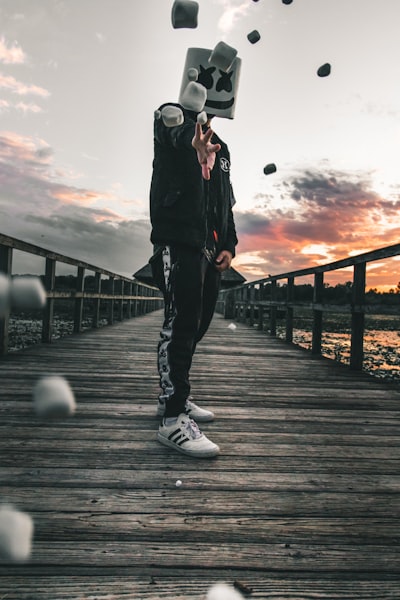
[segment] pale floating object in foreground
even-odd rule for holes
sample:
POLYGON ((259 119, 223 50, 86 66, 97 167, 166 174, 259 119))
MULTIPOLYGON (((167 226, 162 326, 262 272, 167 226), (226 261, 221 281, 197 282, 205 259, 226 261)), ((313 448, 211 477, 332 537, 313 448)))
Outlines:
POLYGON ((208 119, 207 114, 205 111, 203 111, 197 115, 197 122, 201 124, 201 125, 205 125, 206 124, 208 119))
POLYGON ((10 506, 2 506, 0 509, 0 559, 17 562, 24 561, 30 557, 31 551, 33 532, 34 528, 32 518, 26 513, 21 512, 10 506))
POLYGON ((175 0, 175 1, 172 7, 171 16, 172 25, 174 29, 181 28, 197 28, 198 22, 198 15, 199 7, 198 2, 191 0, 175 0))
POLYGON ((235 59, 237 55, 237 50, 231 46, 222 41, 221 40, 214 48, 209 58, 209 63, 217 67, 226 73, 231 68, 235 59))
POLYGON ((269 163, 264 167, 263 171, 265 175, 271 174, 277 171, 277 167, 276 167, 275 163, 269 163))
POLYGON ((210 588, 207 593, 206 600, 243 600, 243 596, 236 590, 231 586, 224 583, 217 583, 210 588))
POLYGON ((182 110, 176 106, 168 105, 163 107, 161 111, 161 115, 163 122, 166 127, 172 127, 182 125, 184 121, 184 116, 182 110))
POLYGON ((12 308, 19 310, 35 310, 42 309, 45 307, 47 299, 46 292, 39 277, 20 276, 22 277, 16 277, 11 280, 10 291, 10 300, 12 308))
POLYGON ((180 101, 183 107, 189 110, 199 113, 203 111, 207 98, 207 91, 205 87, 201 84, 194 81, 190 81, 187 85, 182 94, 180 101))
POLYGON ((329 63, 325 63, 319 67, 317 71, 317 75, 320 77, 326 77, 330 75, 331 71, 331 66, 329 63))
POLYGON ((251 44, 253 44, 257 43, 260 39, 261 38, 260 33, 256 30, 252 30, 247 36, 247 38, 251 44))
POLYGON ((228 330, 229 329, 233 331, 237 329, 237 328, 236 324, 232 323, 231 322, 228 326, 228 330))
POLYGON ((175 484, 177 488, 178 487, 182 486, 182 481, 178 479, 175 484))
POLYGON ((66 379, 60 376, 46 376, 39 380, 36 384, 33 391, 33 398, 34 410, 39 417, 46 418, 64 418, 72 415, 76 409, 76 404, 73 392, 69 384, 66 379))
POLYGON ((10 278, 6 275, 4 273, 0 273, 0 318, 4 317, 9 309, 10 303, 10 278))
POLYGON ((198 77, 199 74, 197 69, 193 67, 190 67, 187 72, 187 76, 189 81, 197 81, 198 77))

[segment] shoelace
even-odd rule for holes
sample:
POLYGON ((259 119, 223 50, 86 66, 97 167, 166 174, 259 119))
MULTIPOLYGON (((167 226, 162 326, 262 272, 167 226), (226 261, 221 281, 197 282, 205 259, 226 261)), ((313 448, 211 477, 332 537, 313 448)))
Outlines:
POLYGON ((188 420, 184 425, 187 432, 192 439, 198 439, 202 434, 197 424, 194 420, 190 419, 188 419, 188 420))

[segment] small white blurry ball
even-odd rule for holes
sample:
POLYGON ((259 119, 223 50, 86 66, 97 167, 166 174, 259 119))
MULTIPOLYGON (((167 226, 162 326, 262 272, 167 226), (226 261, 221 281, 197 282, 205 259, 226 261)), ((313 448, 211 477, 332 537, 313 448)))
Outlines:
POLYGON ((182 111, 179 107, 171 105, 166 105, 161 111, 161 115, 163 122, 166 127, 172 127, 181 125, 184 121, 184 116, 182 111))
POLYGON ((236 590, 231 586, 224 583, 219 583, 212 586, 208 591, 206 598, 206 600, 243 600, 243 596, 236 590))
POLYGON ((207 114, 205 111, 203 111, 197 115, 197 122, 201 124, 202 125, 206 124, 208 119, 207 114))
POLYGON ((12 307, 18 310, 36 310, 45 308, 47 298, 46 296, 46 292, 41 281, 38 277, 21 276, 12 279, 10 287, 10 299, 12 307))
POLYGON ((39 417, 48 418, 62 418, 70 416, 75 412, 76 406, 74 395, 67 381, 62 376, 46 376, 39 380, 36 384, 33 391, 33 396, 34 410, 39 417))
POLYGON ((28 559, 31 553, 31 549, 33 532, 33 522, 31 517, 27 514, 16 510, 12 507, 4 506, 0 508, 0 558, 13 561, 23 561, 28 559))
POLYGON ((197 81, 198 77, 198 71, 196 68, 192 67, 188 69, 187 74, 189 81, 197 81))
POLYGON ((177 488, 178 487, 182 486, 182 481, 178 479, 175 484, 177 488))
POLYGON ((8 310, 10 302, 10 280, 8 276, 0 272, 0 318, 4 316, 8 310))
POLYGON ((228 325, 228 329, 232 330, 232 331, 236 330, 237 326, 233 323, 231 323, 228 325))

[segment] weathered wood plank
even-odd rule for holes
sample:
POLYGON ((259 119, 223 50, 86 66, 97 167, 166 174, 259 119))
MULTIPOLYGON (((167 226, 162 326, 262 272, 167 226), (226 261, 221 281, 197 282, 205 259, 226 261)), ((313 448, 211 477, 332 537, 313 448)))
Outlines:
POLYGON ((161 312, 65 339, 52 345, 32 348, 0 361, 0 498, 32 514, 35 524, 34 549, 28 564, 0 564, 0 599, 17 600, 95 600, 178 598, 203 599, 208 588, 214 581, 246 579, 254 598, 368 600, 399 598, 400 389, 310 355, 240 324, 232 336, 225 321, 217 317, 194 359, 192 375, 193 391, 201 404, 213 406, 218 419, 203 428, 223 449, 216 460, 196 461, 170 451, 157 443, 155 351, 161 312), (64 373, 74 389, 78 405, 74 418, 59 422, 42 422, 32 412, 31 389, 43 373, 64 373), (174 485, 178 478, 184 483, 178 488, 174 485))
POLYGON ((324 517, 351 517, 357 510, 357 516, 374 517, 386 517, 399 516, 399 504, 397 494, 373 493, 360 493, 349 489, 347 493, 299 491, 287 491, 274 492, 246 489, 242 491, 220 490, 183 489, 175 487, 175 480, 171 480, 171 486, 163 488, 129 489, 83 488, 66 490, 62 488, 13 488, 3 487, 2 496, 7 503, 13 501, 26 511, 65 511, 67 502, 69 512, 95 512, 126 513, 130 512, 175 514, 182 511, 182 507, 187 510, 187 514, 206 515, 227 514, 237 516, 250 514, 246 508, 251 506, 251 513, 267 515, 281 515, 297 517, 307 516, 315 518, 324 517))
POLYGON ((16 587, 15 577, 2 578, 6 600, 32 600, 39 597, 45 600, 54 600, 54 589, 58 600, 81 599, 83 589, 87 598, 101 600, 139 600, 143 598, 155 600, 203 600, 209 587, 213 584, 223 581, 231 585, 239 582, 251 591, 250 598, 261 598, 283 600, 309 600, 314 597, 323 600, 399 600, 399 582, 385 575, 370 574, 368 581, 361 577, 349 581, 344 573, 339 579, 330 573, 323 578, 311 577, 309 573, 304 576, 300 573, 289 579, 274 574, 258 576, 251 572, 241 571, 237 573, 231 570, 214 570, 204 577, 204 572, 192 571, 194 578, 188 577, 187 570, 174 570, 173 574, 163 574, 148 568, 142 570, 143 576, 139 577, 126 574, 105 576, 103 572, 92 569, 92 576, 67 575, 63 572, 50 575, 46 572, 31 579, 30 585, 20 584, 16 587))

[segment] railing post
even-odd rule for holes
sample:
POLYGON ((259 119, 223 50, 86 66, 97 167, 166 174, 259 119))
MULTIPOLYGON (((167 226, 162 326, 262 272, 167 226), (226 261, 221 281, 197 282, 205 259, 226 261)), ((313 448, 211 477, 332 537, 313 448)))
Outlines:
POLYGON ((366 272, 366 263, 362 262, 354 265, 354 270, 352 296, 351 332, 351 334, 350 368, 354 370, 362 370, 363 362, 363 344, 364 336, 365 314, 365 294, 366 272))
POLYGON ((235 292, 231 291, 224 293, 225 302, 224 303, 224 318, 227 319, 234 319, 235 315, 235 292))
MULTIPOLYGON (((5 310, 3 317, 0 317, 0 355, 5 355, 8 353, 9 339, 9 329, 10 307, 8 306, 5 310)), ((12 269, 12 255, 13 249, 10 247, 4 245, 0 245, 0 272, 4 273, 6 276, 11 277, 12 269)))
POLYGON ((265 298, 264 299, 265 292, 265 288, 266 284, 261 282, 259 290, 259 299, 260 303, 258 306, 258 330, 262 331, 264 327, 263 328, 264 310, 264 306, 261 304, 265 298))
MULTIPOLYGON (((133 301, 133 317, 136 317, 138 314, 138 301, 136 297, 133 301)), ((133 295, 136 296, 138 295, 138 285, 137 283, 133 283, 133 295)))
MULTIPOLYGON (((312 342, 312 354, 317 355, 321 355, 322 347, 322 335, 323 313, 322 309, 318 308, 313 308, 312 342)), ((322 304, 323 300, 324 278, 324 272, 318 272, 314 274, 314 277, 313 304, 322 304)))
POLYGON ((289 277, 287 281, 287 297, 286 299, 287 303, 286 310, 286 332, 285 336, 286 342, 293 342, 293 306, 289 306, 289 303, 293 302, 294 298, 294 277, 289 277))
MULTIPOLYGON (((127 301, 126 314, 126 316, 129 320, 132 316, 132 301, 133 300, 129 299, 127 301)), ((132 286, 133 286, 132 282, 129 282, 128 285, 128 296, 132 296, 132 286)))
MULTIPOLYGON (((111 326, 114 322, 114 299, 110 299, 112 300, 109 300, 108 313, 108 322, 111 326)), ((115 279, 113 276, 109 276, 108 283, 109 281, 109 293, 114 296, 115 290, 115 279)))
POLYGON ((270 317, 270 335, 276 337, 276 331, 277 311, 277 305, 272 303, 276 302, 277 294, 277 281, 272 279, 271 286, 271 294, 270 317))
MULTIPOLYGON (((54 298, 47 298, 46 306, 43 311, 42 332, 42 343, 51 343, 53 330, 54 306, 54 298)), ((56 264, 56 260, 48 257, 47 256, 45 264, 45 288, 47 292, 53 292, 55 288, 56 264)))
POLYGON ((249 322, 250 326, 253 326, 254 322, 254 308, 255 294, 256 290, 254 285, 250 285, 252 286, 249 286, 249 295, 248 293, 250 306, 249 313, 249 322))
MULTIPOLYGON (((82 329, 83 303, 83 297, 75 297, 74 320, 74 333, 79 333, 82 329)), ((84 267, 79 266, 77 272, 76 292, 81 294, 84 290, 84 275, 85 271, 84 267)))
MULTIPOLYGON (((123 320, 123 297, 122 299, 118 301, 118 320, 121 321, 123 320)), ((120 278, 119 285, 119 294, 123 296, 124 296, 124 281, 121 279, 120 278)))
MULTIPOLYGON (((100 314, 100 307, 101 299, 96 297, 93 301, 93 307, 92 328, 99 328, 100 314)), ((101 292, 101 272, 95 272, 94 285, 94 292, 100 294, 101 292)))

